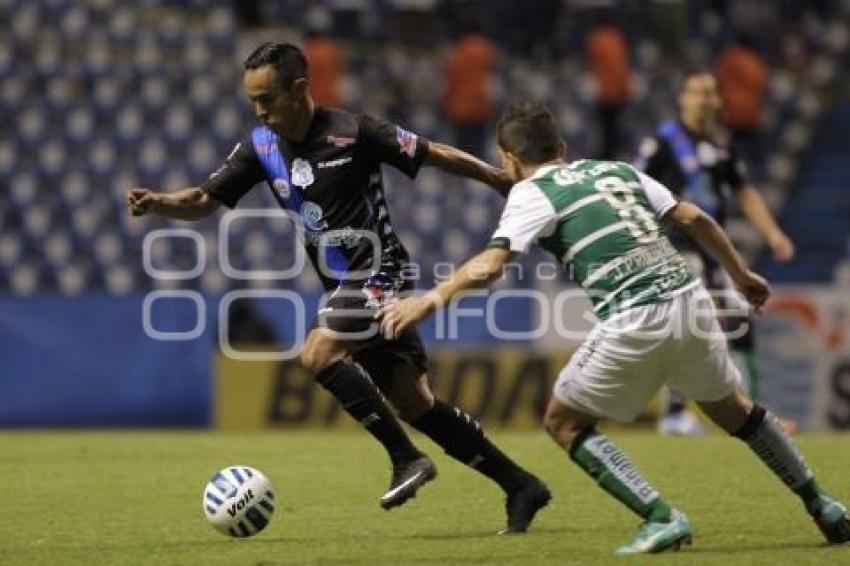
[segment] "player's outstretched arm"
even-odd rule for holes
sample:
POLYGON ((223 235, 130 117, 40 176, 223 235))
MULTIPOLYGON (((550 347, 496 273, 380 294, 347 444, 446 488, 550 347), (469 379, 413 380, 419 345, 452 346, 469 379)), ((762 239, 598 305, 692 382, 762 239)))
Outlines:
POLYGON ((514 259, 518 253, 500 248, 489 248, 468 261, 449 279, 443 282, 422 296, 408 298, 383 306, 375 316, 380 323, 383 335, 389 338, 397 336, 443 307, 465 290, 489 287, 502 273, 505 265, 514 259))
POLYGON ((766 204, 760 192, 751 184, 746 184, 736 195, 741 209, 749 221, 765 239, 773 252, 775 258, 779 261, 786 262, 793 259, 795 252, 794 244, 781 229, 766 204))
POLYGON ((490 186, 506 197, 513 183, 506 172, 491 165, 459 149, 449 145, 435 142, 430 142, 428 149, 428 153, 425 160, 424 165, 437 167, 449 173, 477 180, 490 186))
POLYGON ((141 216, 149 213, 153 213, 170 218, 182 220, 196 220, 207 216, 215 211, 220 204, 197 186, 173 192, 167 193, 156 192, 145 188, 135 188, 128 191, 127 198, 129 211, 134 216, 141 216))
POLYGON ((677 204, 665 216, 683 230, 707 252, 719 262, 729 274, 736 286, 752 305, 756 307, 762 306, 769 296, 770 290, 766 281, 760 276, 750 270, 725 233, 713 218, 691 203, 682 201, 677 204))

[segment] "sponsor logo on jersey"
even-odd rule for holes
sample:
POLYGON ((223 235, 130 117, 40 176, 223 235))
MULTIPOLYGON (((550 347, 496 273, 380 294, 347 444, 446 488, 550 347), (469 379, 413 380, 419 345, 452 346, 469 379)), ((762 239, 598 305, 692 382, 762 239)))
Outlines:
POLYGON ((401 153, 406 154, 410 157, 413 158, 415 154, 418 141, 418 137, 417 135, 398 126, 396 126, 396 138, 401 153))
POLYGON ((290 197, 291 192, 291 188, 289 184, 286 179, 280 178, 276 178, 273 182, 273 188, 281 198, 286 199, 290 197))
POLYGON ((349 156, 333 160, 318 163, 318 168, 320 169, 337 167, 349 163, 354 159, 349 156))
POLYGON ((355 230, 350 226, 348 226, 342 229, 326 232, 322 235, 321 242, 323 245, 332 246, 340 246, 348 248, 356 247, 359 244, 363 237, 359 231, 355 230))
POLYGON ((301 158, 297 158, 292 162, 291 177, 291 183, 303 189, 301 190, 306 190, 315 180, 312 168, 309 162, 301 158))
POLYGON ((323 209, 317 204, 306 200, 302 205, 300 211, 301 216, 305 224, 306 230, 317 232, 322 230, 327 227, 327 223, 323 219, 323 209))
POLYGON ((356 142, 356 138, 350 137, 328 135, 326 138, 327 143, 339 148, 347 147, 352 145, 356 142))

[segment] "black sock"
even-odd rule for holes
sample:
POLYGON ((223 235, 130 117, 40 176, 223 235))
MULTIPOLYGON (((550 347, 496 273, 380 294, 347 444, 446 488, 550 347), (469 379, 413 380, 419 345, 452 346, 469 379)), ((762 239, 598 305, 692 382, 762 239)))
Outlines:
POLYGON ((397 419, 367 375, 355 365, 339 361, 321 371, 316 377, 316 381, 338 399, 348 414, 361 424, 378 440, 384 445, 394 465, 407 462, 422 455, 414 446, 397 419))
POLYGON ((451 457, 469 466, 498 483, 507 492, 512 492, 523 486, 531 476, 503 453, 485 437, 480 424, 468 414, 437 399, 434 406, 410 424, 433 440, 451 457))

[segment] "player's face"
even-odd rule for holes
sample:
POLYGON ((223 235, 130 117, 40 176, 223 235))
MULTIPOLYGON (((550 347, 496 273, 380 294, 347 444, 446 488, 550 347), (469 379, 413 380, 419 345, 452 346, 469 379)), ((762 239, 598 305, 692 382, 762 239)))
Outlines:
POLYGON ((254 69, 247 69, 244 74, 243 85, 248 98, 252 101, 256 116, 266 125, 278 133, 285 135, 292 124, 300 123, 299 117, 306 107, 296 83, 292 84, 290 88, 286 88, 278 78, 277 71, 272 67, 267 65, 254 69))
POLYGON ((689 77, 686 81, 680 96, 680 102, 683 113, 694 117, 703 124, 709 124, 718 119, 722 106, 715 78, 706 72, 689 77))

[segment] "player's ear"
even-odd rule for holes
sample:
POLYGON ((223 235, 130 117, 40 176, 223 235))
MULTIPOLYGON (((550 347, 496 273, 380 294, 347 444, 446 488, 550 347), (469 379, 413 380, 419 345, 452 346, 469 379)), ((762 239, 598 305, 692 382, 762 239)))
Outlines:
POLYGON ((558 145, 557 156, 560 159, 565 159, 567 155, 567 145, 565 141, 560 141, 558 145))
POLYGON ((298 78, 293 81, 290 92, 294 95, 294 99, 300 100, 308 96, 309 96, 309 81, 305 78, 298 78))

